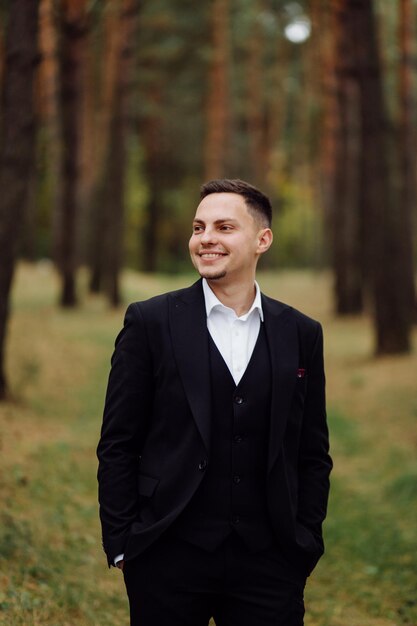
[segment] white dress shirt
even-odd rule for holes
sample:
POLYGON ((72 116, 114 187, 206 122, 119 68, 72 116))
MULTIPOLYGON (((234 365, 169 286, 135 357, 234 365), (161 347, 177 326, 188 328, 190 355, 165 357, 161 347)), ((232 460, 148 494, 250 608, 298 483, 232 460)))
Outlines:
POLYGON ((236 384, 240 381, 248 365, 257 340, 263 315, 259 285, 255 282, 256 295, 248 312, 238 317, 234 310, 221 303, 209 286, 206 279, 202 280, 207 318, 207 327, 214 342, 225 362, 236 384))
MULTIPOLYGON (((206 279, 202 281, 207 319, 207 328, 214 342, 226 364, 237 386, 248 365, 257 340, 263 315, 259 285, 255 282, 256 295, 248 312, 241 316, 237 316, 234 310, 221 303, 209 286, 206 279)), ((120 554, 113 559, 115 565, 122 560, 124 555, 120 554)))

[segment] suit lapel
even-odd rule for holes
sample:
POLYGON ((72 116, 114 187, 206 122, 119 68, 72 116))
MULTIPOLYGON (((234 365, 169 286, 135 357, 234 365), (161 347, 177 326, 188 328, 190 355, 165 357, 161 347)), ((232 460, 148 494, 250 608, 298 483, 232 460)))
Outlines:
POLYGON ((268 471, 271 470, 278 456, 291 405, 294 389, 298 364, 298 336, 296 323, 291 308, 263 296, 262 302, 264 314, 265 327, 270 351, 272 376, 271 413, 269 446, 268 451, 268 471))
POLYGON ((187 398, 195 421, 206 448, 209 452, 210 434, 210 381, 208 335, 203 291, 200 280, 188 289, 182 290, 173 296, 170 302, 170 320, 171 334, 174 354, 187 398))
MULTIPOLYGON (((209 352, 209 341, 203 292, 200 280, 192 286, 173 295, 170 302, 170 326, 174 354, 180 375, 192 414, 207 450, 210 444, 210 410, 211 406, 209 352)), ((299 351, 297 327, 291 308, 262 295, 265 327, 270 352, 272 376, 271 413, 268 455, 268 471, 272 468, 278 456, 290 409, 295 385, 299 351)))

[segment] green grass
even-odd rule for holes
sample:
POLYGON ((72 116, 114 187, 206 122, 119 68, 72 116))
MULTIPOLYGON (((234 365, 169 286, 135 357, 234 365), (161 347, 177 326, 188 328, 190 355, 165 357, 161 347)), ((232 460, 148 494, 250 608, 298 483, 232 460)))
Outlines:
MULTIPOLYGON (((8 367, 14 393, 14 401, 0 406, 0 625, 11 626, 107 626, 128 623, 128 612, 123 581, 119 571, 108 571, 101 546, 96 499, 96 447, 112 346, 123 319, 124 308, 111 312, 101 298, 84 298, 83 306, 75 311, 60 311, 56 306, 58 285, 54 273, 46 267, 21 266, 17 277, 8 351, 8 367)), ((377 360, 371 358, 372 334, 368 318, 335 320, 330 309, 330 276, 305 271, 261 274, 259 282, 266 293, 289 302, 322 321, 325 329, 329 416, 335 465, 328 518, 325 525, 326 553, 310 579, 306 593, 306 626, 415 626, 417 622, 417 522, 417 391, 416 387, 417 355, 377 360)), ((127 302, 190 283, 190 277, 154 277, 127 272, 123 280, 127 302)), ((80 287, 83 291, 86 277, 80 276, 80 287)))

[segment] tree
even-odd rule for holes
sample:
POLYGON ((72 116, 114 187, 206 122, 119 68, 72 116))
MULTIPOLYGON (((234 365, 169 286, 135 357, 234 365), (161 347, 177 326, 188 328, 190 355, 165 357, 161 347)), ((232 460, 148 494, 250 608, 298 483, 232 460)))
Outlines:
POLYGON ((145 217, 142 229, 142 266, 145 271, 152 272, 157 271, 158 248, 161 244, 159 232, 164 210, 164 197, 167 187, 168 170, 167 155, 169 112, 167 89, 168 65, 163 41, 167 39, 175 28, 172 15, 167 15, 163 18, 164 12, 159 5, 149 5, 142 16, 140 33, 142 46, 139 56, 139 74, 140 86, 143 91, 139 106, 139 134, 144 153, 144 171, 147 187, 147 196, 145 206, 145 217), (157 48, 146 37, 150 35, 161 43, 157 48))
POLYGON ((76 272, 78 261, 78 227, 80 212, 80 179, 81 141, 80 137, 81 123, 83 71, 88 29, 87 0, 62 0, 61 5, 61 102, 63 153, 62 164, 62 185, 61 204, 58 215, 58 224, 57 257, 62 280, 61 305, 65 307, 72 307, 77 304, 76 287, 76 272))
POLYGON ((362 289, 363 284, 362 265, 361 217, 360 212, 360 161, 361 147, 360 124, 360 93, 358 81, 358 70, 356 60, 356 14, 348 0, 333 3, 335 43, 334 50, 335 126, 335 147, 333 181, 333 187, 331 197, 331 236, 336 310, 338 314, 355 314, 361 312, 363 304, 362 289))
POLYGON ((37 74, 37 114, 39 127, 37 149, 37 162, 35 186, 33 215, 31 224, 27 226, 31 231, 31 235, 35 240, 33 246, 37 255, 42 246, 44 255, 56 256, 56 245, 58 234, 57 210, 61 204, 61 181, 62 165, 61 120, 59 102, 59 87, 58 35, 55 0, 40 0, 39 9, 39 38, 40 62, 37 74), (39 221, 41 211, 43 215, 43 238, 40 234, 39 221), (46 200, 44 204, 40 199, 42 187, 46 200))
POLYGON ((117 306, 121 300, 120 294, 119 277, 122 266, 124 233, 125 195, 125 173, 127 165, 127 145, 131 122, 131 101, 135 63, 135 44, 137 37, 137 31, 139 7, 139 0, 120 0, 119 27, 120 35, 117 60, 116 83, 114 93, 113 113, 110 126, 109 148, 106 165, 106 179, 104 186, 107 192, 104 201, 103 211, 107 217, 107 230, 104 234, 105 240, 105 249, 104 278, 106 292, 112 305, 117 306))
POLYGON ((5 51, 5 66, 3 82, 2 117, 0 156, 0 187, 2 191, 0 198, 0 398, 5 398, 7 389, 5 369, 5 345, 10 293, 17 253, 20 230, 24 217, 27 199, 28 183, 33 165, 35 138, 35 123, 33 89, 35 67, 38 59, 37 41, 39 1, 35 0, 14 0, 10 5, 5 51))
POLYGON ((205 159, 205 180, 226 177, 227 173, 230 125, 231 120, 230 111, 230 95, 229 91, 230 79, 229 74, 230 52, 230 11, 229 0, 212 0, 211 7, 211 27, 212 45, 206 109, 206 135, 204 151, 205 159))
POLYGON ((249 158, 251 173, 251 181, 261 187, 265 189, 268 169, 269 153, 266 141, 266 110, 264 76, 264 45, 265 37, 263 36, 261 18, 263 6, 261 0, 255 0, 251 17, 249 35, 247 39, 247 58, 245 66, 246 88, 246 113, 249 144, 249 158))
POLYGON ((405 282, 409 289, 408 300, 408 307, 413 320, 417 320, 416 297, 414 283, 413 241, 410 235, 413 231, 413 227, 417 200, 417 184, 416 175, 417 169, 415 119, 414 115, 415 105, 413 71, 413 13, 411 0, 400 0, 399 7, 399 46, 400 50, 399 83, 400 118, 399 123, 399 164, 400 180, 399 203, 403 218, 400 224, 402 231, 401 238, 406 249, 403 254, 410 260, 404 265, 404 271, 408 272, 405 282))
POLYGON ((349 4, 355 20, 357 63, 359 78, 362 146, 361 153, 361 196, 364 232, 365 258, 372 295, 377 354, 406 353, 410 348, 411 319, 409 305, 410 286, 409 281, 411 260, 410 255, 411 246, 406 239, 411 238, 411 232, 405 233, 402 226, 406 218, 403 203, 396 202, 394 184, 388 155, 392 152, 392 145, 389 141, 387 118, 373 4, 372 0, 359 0, 349 4))
MULTIPOLYGON (((93 84, 99 95, 96 101, 93 114, 89 120, 90 128, 94 128, 93 136, 94 154, 94 167, 92 171, 92 178, 90 202, 88 213, 88 247, 87 256, 90 269, 90 292, 98 293, 104 290, 106 266, 107 242, 110 237, 108 233, 110 226, 107 211, 109 204, 107 200, 109 180, 112 152, 111 140, 112 130, 115 125, 116 103, 118 83, 122 78, 117 75, 120 71, 120 63, 123 40, 123 34, 121 28, 121 0, 107 0, 103 3, 98 36, 100 47, 99 53, 91 47, 89 58, 90 69, 94 64, 98 55, 99 62, 95 73, 99 76, 93 84)), ((90 74, 94 73, 91 69, 90 74)))
POLYGON ((319 189, 317 195, 323 208, 326 237, 331 249, 331 256, 333 266, 333 213, 336 201, 335 194, 337 140, 339 129, 339 122, 335 60, 337 55, 335 51, 336 43, 334 31, 335 11, 330 11, 330 7, 321 0, 312 0, 312 11, 313 15, 312 28, 315 56, 314 61, 321 71, 316 79, 316 90, 318 94, 318 109, 320 113, 317 126, 318 155, 315 171, 319 189))

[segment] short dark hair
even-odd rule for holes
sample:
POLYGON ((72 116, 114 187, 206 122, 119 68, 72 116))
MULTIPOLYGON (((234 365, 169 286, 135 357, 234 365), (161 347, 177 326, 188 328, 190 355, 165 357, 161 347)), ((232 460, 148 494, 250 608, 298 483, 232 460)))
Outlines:
POLYGON ((270 227, 272 222, 272 207, 269 198, 254 186, 240 179, 214 179, 202 185, 200 191, 200 200, 213 193, 235 193, 243 197, 249 211, 253 217, 265 227, 270 227))

